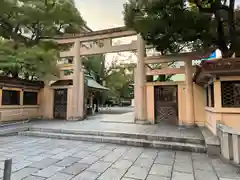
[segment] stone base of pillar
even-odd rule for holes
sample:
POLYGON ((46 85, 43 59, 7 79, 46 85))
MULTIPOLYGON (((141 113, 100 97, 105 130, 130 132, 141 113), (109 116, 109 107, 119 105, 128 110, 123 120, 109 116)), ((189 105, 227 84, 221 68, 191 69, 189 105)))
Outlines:
POLYGON ((240 139, 238 135, 234 134, 232 136, 233 150, 233 159, 236 164, 240 164, 240 139))
POLYGON ((198 126, 194 123, 187 123, 187 121, 183 122, 185 121, 182 121, 178 123, 178 126, 182 128, 192 128, 198 126))
POLYGON ((228 134, 230 133, 224 132, 222 133, 221 146, 221 151, 223 158, 227 159, 228 160, 232 160, 233 158, 233 150, 232 139, 232 135, 228 134))
POLYGON ((194 124, 179 124, 178 127, 181 128, 193 128, 197 126, 194 124))
POLYGON ((81 121, 85 119, 85 117, 69 117, 68 120, 71 121, 81 121))
POLYGON ((144 125, 151 124, 149 121, 145 120, 136 119, 134 120, 135 124, 143 124, 144 125))

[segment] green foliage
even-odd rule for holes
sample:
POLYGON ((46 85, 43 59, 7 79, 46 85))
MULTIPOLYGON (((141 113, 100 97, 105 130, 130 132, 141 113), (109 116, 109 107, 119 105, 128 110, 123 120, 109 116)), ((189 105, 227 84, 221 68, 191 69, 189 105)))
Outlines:
POLYGON ((124 17, 126 26, 132 28, 138 32, 141 33, 144 38, 149 44, 153 44, 163 54, 176 53, 185 48, 181 48, 187 45, 187 49, 202 48, 213 46, 220 49, 222 52, 224 57, 230 57, 235 53, 238 57, 240 54, 239 48, 240 42, 240 13, 239 8, 235 9, 235 0, 159 0, 152 0, 154 1, 146 0, 129 0, 129 2, 124 5, 124 17))
POLYGON ((151 1, 147 0, 129 0, 129 2, 124 5, 124 18, 126 26, 135 30, 140 33, 143 37, 148 43, 153 45, 163 54, 172 53, 176 53, 182 50, 186 47, 192 46, 197 43, 205 46, 209 46, 212 39, 211 24, 211 17, 200 13, 195 9, 188 8, 184 5, 182 0, 155 0, 151 1))
POLYGON ((59 76, 59 71, 56 65, 58 58, 58 51, 51 49, 44 48, 43 44, 36 45, 31 47, 32 48, 27 47, 23 44, 16 44, 15 42, 7 40, 2 40, 0 43, 0 67, 3 72, 1 73, 3 74, 17 78, 18 77, 31 80, 39 79, 43 80, 48 77, 53 76, 59 76))
POLYGON ((42 37, 49 36, 53 36, 57 34, 61 34, 65 31, 69 33, 74 33, 80 31, 83 24, 85 23, 81 17, 80 14, 76 8, 73 0, 1 0, 0 5, 0 36, 1 36, 7 39, 12 39, 26 43, 30 43, 30 44, 38 42, 42 37), (27 32, 31 36, 27 38, 24 34, 27 32))
POLYGON ((240 12, 239 8, 235 9, 235 0, 155 0, 129 0, 129 2, 124 5, 124 18, 126 26, 133 29, 142 34, 143 38, 150 44, 153 44, 162 54, 177 53, 182 50, 187 50, 203 48, 207 48, 212 46, 218 48, 222 51, 224 57, 231 57, 235 51, 236 56, 240 55, 240 51, 238 47, 240 46, 240 12), (185 5, 187 1, 189 5, 185 5))
POLYGON ((129 98, 132 90, 131 87, 128 86, 134 82, 133 78, 134 72, 133 74, 134 68, 135 66, 132 64, 124 64, 116 65, 116 64, 114 65, 108 69, 108 73, 105 77, 105 81, 108 88, 109 87, 112 93, 118 98, 129 98))
POLYGON ((104 79, 105 60, 105 56, 103 55, 96 55, 92 56, 89 56, 84 58, 83 63, 84 66, 86 70, 95 75, 95 79, 96 78, 98 82, 102 84, 102 80, 104 79))
POLYGON ((132 90, 133 89, 129 88, 129 84, 133 83, 133 72, 135 65, 131 64, 117 64, 117 62, 113 61, 110 65, 109 67, 105 67, 105 56, 103 55, 95 55, 93 56, 89 56, 84 58, 83 61, 84 68, 89 72, 94 75, 96 79, 100 84, 105 85, 110 89, 110 91, 101 93, 102 101, 103 102, 108 99, 115 98, 119 99, 122 98, 129 98, 130 95, 132 90))
POLYGON ((59 48, 57 44, 49 41, 42 41, 41 38, 50 37, 65 33, 77 33, 81 31, 82 27, 85 23, 74 4, 74 0, 0 0, 0 35, 3 39, 0 43, 0 68, 3 72, 2 73, 10 76, 28 79, 38 79, 51 78, 51 76, 58 76, 59 72, 57 67, 58 51, 59 48))
POLYGON ((215 31, 217 35, 217 40, 216 38, 215 44, 219 47, 222 52, 224 57, 230 57, 235 53, 237 54, 235 55, 240 55, 238 48, 240 44, 240 40, 239 33, 240 35, 239 26, 239 20, 240 22, 239 16, 236 15, 239 14, 239 7, 236 11, 235 8, 235 0, 190 0, 190 3, 198 8, 201 13, 206 13, 212 15, 214 15, 214 20, 216 24, 216 28, 217 27, 215 31))

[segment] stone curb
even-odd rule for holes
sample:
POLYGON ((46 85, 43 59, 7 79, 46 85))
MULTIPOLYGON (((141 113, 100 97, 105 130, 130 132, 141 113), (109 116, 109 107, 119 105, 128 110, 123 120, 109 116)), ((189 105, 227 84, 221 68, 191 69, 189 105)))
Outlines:
POLYGON ((25 131, 27 131, 29 128, 26 126, 22 127, 16 127, 4 128, 0 129, 0 136, 7 136, 12 135, 16 135, 20 132, 25 131))
POLYGON ((84 135, 69 134, 57 133, 42 132, 32 131, 25 131, 23 132, 19 132, 19 135, 30 136, 41 137, 50 138, 63 139, 70 140, 89 141, 96 142, 111 143, 115 144, 128 145, 141 147, 158 148, 162 149, 162 148, 175 150, 188 151, 192 152, 205 153, 206 149, 204 145, 175 142, 161 141, 155 141, 140 139, 129 138, 111 137, 100 136, 84 135))
POLYGON ((139 134, 119 132, 103 131, 95 131, 77 130, 79 131, 73 130, 56 129, 40 128, 36 128, 30 127, 29 130, 32 131, 44 132, 51 133, 61 133, 65 134, 84 135, 99 136, 110 137, 129 138, 138 139, 142 139, 152 141, 169 141, 185 143, 198 144, 205 145, 205 143, 204 139, 183 138, 181 137, 171 137, 161 136, 150 134, 143 134, 137 133, 139 134))

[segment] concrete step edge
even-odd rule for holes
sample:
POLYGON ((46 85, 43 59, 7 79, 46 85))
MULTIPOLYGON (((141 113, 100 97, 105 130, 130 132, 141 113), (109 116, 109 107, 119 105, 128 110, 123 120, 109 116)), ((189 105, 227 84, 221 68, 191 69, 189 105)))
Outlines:
POLYGON ((205 145, 186 143, 175 142, 157 141, 152 141, 141 139, 126 138, 112 137, 99 136, 83 135, 57 133, 39 132, 35 131, 26 131, 22 132, 19 132, 19 135, 28 136, 42 137, 49 138, 65 139, 70 140, 74 140, 89 141, 98 142, 109 143, 127 145, 138 146, 143 147, 164 148, 166 148, 176 150, 180 150, 194 152, 205 153, 206 149, 205 145))
POLYGON ((20 132, 29 130, 28 129, 28 127, 26 126, 24 127, 10 127, 0 128, 0 136, 4 136, 15 135, 19 133, 20 132))
POLYGON ((105 131, 96 131, 76 130, 72 130, 56 129, 42 128, 30 127, 29 130, 32 131, 44 132, 55 133, 73 134, 80 135, 86 135, 97 136, 114 137, 129 138, 129 137, 137 139, 142 139, 154 141, 154 140, 159 141, 168 141, 181 142, 188 143, 205 145, 205 143, 204 139, 182 138, 184 137, 168 137, 150 134, 136 133, 119 132, 105 131))

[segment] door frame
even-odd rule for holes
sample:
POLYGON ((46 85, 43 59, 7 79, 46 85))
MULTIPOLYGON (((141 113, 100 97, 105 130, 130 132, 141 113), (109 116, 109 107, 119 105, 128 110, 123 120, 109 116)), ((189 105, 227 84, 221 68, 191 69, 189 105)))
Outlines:
POLYGON ((68 88, 54 88, 53 91, 53 119, 61 119, 66 120, 67 118, 68 101, 68 88), (62 106, 66 106, 64 108, 65 110, 64 117, 57 117, 56 114, 55 109, 58 104, 56 104, 56 92, 59 91, 64 91, 64 95, 66 99, 66 101, 64 105, 62 106))
POLYGON ((156 99, 156 93, 155 89, 159 87, 164 87, 162 88, 167 87, 175 87, 176 93, 176 120, 175 125, 178 125, 179 121, 179 104, 178 97, 179 99, 178 90, 178 85, 176 84, 172 85, 155 85, 154 88, 154 124, 157 124, 157 117, 156 102, 157 102, 156 99))

